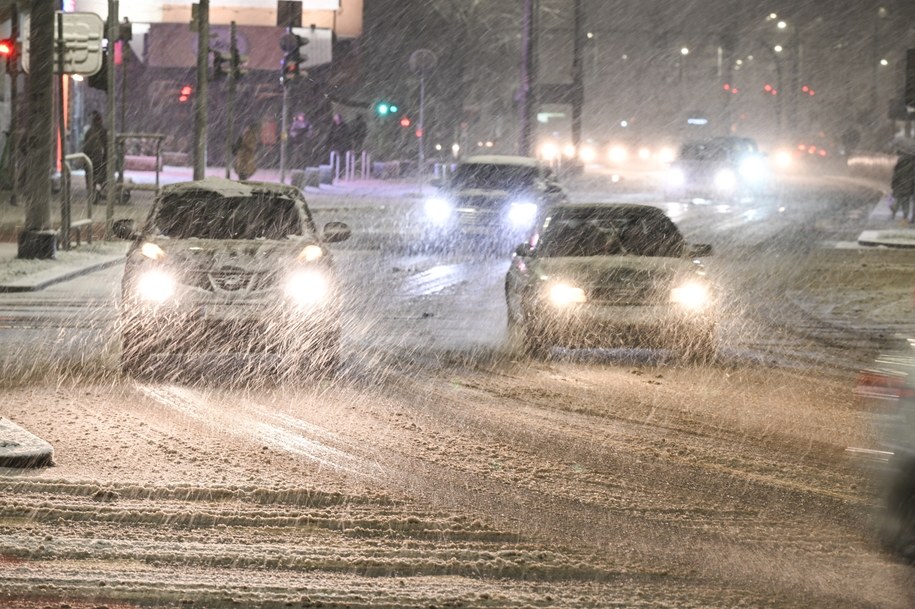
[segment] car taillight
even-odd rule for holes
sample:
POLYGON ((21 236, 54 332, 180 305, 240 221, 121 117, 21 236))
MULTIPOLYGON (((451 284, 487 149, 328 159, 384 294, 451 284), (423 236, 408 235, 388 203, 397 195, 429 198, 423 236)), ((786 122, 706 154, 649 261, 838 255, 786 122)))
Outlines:
POLYGON ((886 371, 864 370, 859 373, 855 394, 865 398, 887 399, 894 400, 906 397, 910 398, 915 396, 915 390, 905 386, 906 376, 886 371))

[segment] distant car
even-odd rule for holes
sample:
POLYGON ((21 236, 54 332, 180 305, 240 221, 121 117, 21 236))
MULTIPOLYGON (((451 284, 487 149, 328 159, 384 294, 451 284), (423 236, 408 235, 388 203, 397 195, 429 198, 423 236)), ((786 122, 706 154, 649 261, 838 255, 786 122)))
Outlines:
POLYGON ((880 490, 886 517, 882 522, 882 534, 891 549, 910 560, 915 560, 915 338, 900 340, 895 348, 879 356, 872 367, 860 373, 856 393, 868 402, 868 409, 872 414, 872 422, 876 444, 869 447, 849 449, 854 453, 866 459, 871 465, 880 490))
POLYGON ((119 220, 115 225, 115 234, 135 241, 128 252, 122 286, 121 309, 122 369, 130 374, 146 371, 156 354, 213 352, 251 354, 274 353, 285 369, 316 368, 333 369, 340 354, 341 300, 332 257, 325 244, 347 239, 351 233, 347 225, 333 221, 318 232, 300 189, 284 185, 209 178, 199 181, 164 186, 157 196, 144 226, 137 232, 131 220, 119 220))
POLYGON ((678 158, 671 163, 668 170, 665 190, 667 197, 675 200, 693 198, 732 201, 759 194, 770 184, 770 177, 767 158, 759 151, 754 139, 742 137, 720 137, 704 140, 687 142, 682 145, 678 158))
POLYGON ((535 356, 545 356, 553 346, 592 348, 622 346, 647 346, 679 350, 688 360, 712 360, 717 350, 717 314, 713 287, 697 257, 711 253, 711 245, 688 245, 674 223, 657 207, 634 204, 563 204, 547 209, 529 241, 516 249, 504 283, 509 326, 518 335, 526 351, 535 356))
POLYGON ((441 183, 438 193, 425 200, 423 210, 427 238, 441 242, 460 237, 475 237, 492 243, 509 244, 516 243, 530 231, 540 211, 544 206, 566 201, 568 197, 549 167, 534 158, 502 155, 469 156, 459 162, 451 175, 441 183))

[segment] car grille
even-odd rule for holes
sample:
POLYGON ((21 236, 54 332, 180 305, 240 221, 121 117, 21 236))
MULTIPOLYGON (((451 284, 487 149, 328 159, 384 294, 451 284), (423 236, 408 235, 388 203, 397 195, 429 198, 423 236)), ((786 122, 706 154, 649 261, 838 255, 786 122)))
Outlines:
POLYGON ((669 301, 670 278, 665 274, 653 273, 645 271, 625 270, 617 270, 602 277, 599 283, 592 285, 589 291, 589 299, 593 302, 610 305, 636 305, 659 304, 669 301))
POLYGON ((201 271, 184 274, 183 282, 187 285, 208 291, 251 292, 269 289, 276 285, 276 274, 269 272, 252 272, 239 269, 222 269, 214 271, 201 271))

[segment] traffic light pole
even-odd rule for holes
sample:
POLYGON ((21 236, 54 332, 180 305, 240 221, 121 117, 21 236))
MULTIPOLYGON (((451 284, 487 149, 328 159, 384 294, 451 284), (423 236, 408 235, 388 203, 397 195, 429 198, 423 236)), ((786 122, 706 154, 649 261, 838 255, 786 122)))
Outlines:
POLYGON ((9 60, 10 74, 10 155, 11 187, 10 204, 14 206, 18 205, 19 179, 19 163, 20 159, 19 146, 19 130, 18 83, 20 52, 21 47, 20 42, 18 3, 14 2, 11 8, 10 22, 11 26, 11 36, 14 43, 14 50, 9 60))
POLYGON ((116 161, 117 157, 116 142, 116 115, 114 44, 118 36, 118 21, 119 5, 118 0, 109 0, 108 5, 107 37, 108 43, 106 68, 106 108, 107 132, 105 174, 106 220, 105 239, 111 238, 114 219, 114 209, 116 193, 115 182, 116 161))
POLYGON ((285 184, 285 175, 288 137, 287 131, 288 113, 288 91, 289 87, 288 80, 284 78, 282 82, 282 90, 281 126, 280 139, 280 182, 285 184))
POLYGON ((208 78, 209 37, 209 0, 199 0, 197 29, 198 41, 197 66, 196 74, 197 78, 197 90, 195 98, 194 147, 194 156, 193 179, 198 180, 204 179, 207 161, 207 130, 208 78))
POLYGON ((238 60, 237 38, 236 21, 230 21, 230 68, 228 76, 228 93, 227 108, 228 112, 227 117, 225 155, 226 160, 225 177, 228 180, 231 176, 231 168, 233 161, 232 146, 234 139, 234 109, 236 89, 236 77, 239 67, 235 64, 238 60))
POLYGON ((536 98, 538 30, 539 0, 524 0, 522 22, 522 55, 519 94, 519 115, 520 121, 519 154, 527 156, 531 153, 533 132, 537 108, 536 98))

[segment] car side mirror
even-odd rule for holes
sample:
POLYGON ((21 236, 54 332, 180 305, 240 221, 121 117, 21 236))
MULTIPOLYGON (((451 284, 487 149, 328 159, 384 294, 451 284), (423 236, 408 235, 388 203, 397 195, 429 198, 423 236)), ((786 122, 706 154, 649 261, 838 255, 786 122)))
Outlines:
POLYGON ((133 240, 137 238, 136 223, 134 219, 119 219, 114 222, 112 226, 112 232, 117 238, 125 240, 133 240))
POLYGON ((345 241, 351 237, 351 229, 346 223, 333 221, 325 224, 323 231, 323 240, 329 243, 333 243, 345 241))
POLYGON ((711 244, 691 244, 688 249, 688 254, 690 258, 697 258, 710 255, 714 252, 711 244))
POLYGON ((520 257, 527 257, 531 255, 532 249, 529 243, 522 243, 517 246, 514 250, 513 255, 520 257))

